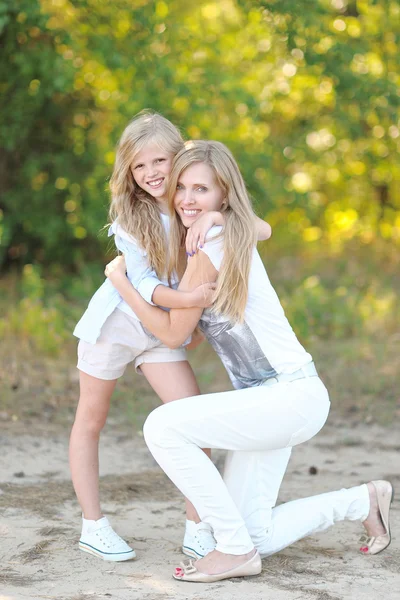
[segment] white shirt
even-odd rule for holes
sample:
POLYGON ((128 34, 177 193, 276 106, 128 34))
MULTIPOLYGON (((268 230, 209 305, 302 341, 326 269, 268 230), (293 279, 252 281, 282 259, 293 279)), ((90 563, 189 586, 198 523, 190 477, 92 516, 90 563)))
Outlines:
MULTIPOLYGON (((153 304, 152 297, 155 288, 161 284, 168 285, 167 279, 160 280, 148 262, 147 253, 140 247, 135 239, 130 235, 115 221, 110 227, 108 236, 114 235, 115 244, 118 250, 124 254, 127 268, 127 275, 132 284, 148 303, 153 304)), ((138 320, 137 315, 121 297, 110 281, 106 279, 102 285, 95 293, 90 301, 87 309, 75 328, 73 334, 84 341, 95 344, 101 332, 102 326, 113 311, 118 308, 138 320)), ((161 213, 162 222, 167 235, 169 234, 169 216, 161 213)), ((176 284, 177 280, 171 283, 176 284)))
MULTIPOLYGON (((248 298, 243 323, 232 324, 224 315, 214 313, 209 309, 204 311, 199 324, 205 335, 221 359, 235 388, 253 387, 261 384, 265 380, 281 373, 292 373, 313 360, 298 341, 285 315, 277 295, 271 284, 258 252, 254 247, 248 285, 248 298)), ((208 234, 206 242, 202 250, 209 258, 216 270, 220 270, 223 257, 223 237, 219 235, 222 227, 213 227, 208 234)))

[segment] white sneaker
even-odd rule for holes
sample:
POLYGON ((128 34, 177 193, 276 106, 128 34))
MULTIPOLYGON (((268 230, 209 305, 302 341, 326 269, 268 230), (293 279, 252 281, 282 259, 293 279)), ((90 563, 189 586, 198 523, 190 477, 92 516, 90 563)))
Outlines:
POLYGON ((108 521, 107 517, 103 517, 96 521, 83 519, 82 532, 79 544, 79 548, 84 551, 100 557, 104 560, 111 561, 124 561, 132 559, 136 557, 135 551, 114 531, 108 521))
POLYGON ((193 521, 186 520, 186 527, 182 549, 182 552, 186 555, 196 559, 202 558, 210 552, 214 550, 216 546, 216 542, 213 536, 211 527, 208 524, 201 522, 197 524, 193 521))

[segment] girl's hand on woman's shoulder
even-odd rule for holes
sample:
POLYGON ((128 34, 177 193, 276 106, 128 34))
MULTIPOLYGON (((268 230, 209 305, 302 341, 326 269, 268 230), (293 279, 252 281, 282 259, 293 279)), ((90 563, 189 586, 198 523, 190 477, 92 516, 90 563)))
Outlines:
POLYGON ((197 252, 198 246, 200 248, 204 245, 206 236, 208 232, 213 226, 218 225, 224 226, 225 220, 221 212, 215 211, 210 211, 199 217, 187 231, 186 240, 186 252, 188 256, 192 256, 197 252))
POLYGON ((106 266, 104 271, 107 278, 112 282, 122 277, 126 277, 126 265, 124 256, 120 255, 115 258, 109 263, 106 266))

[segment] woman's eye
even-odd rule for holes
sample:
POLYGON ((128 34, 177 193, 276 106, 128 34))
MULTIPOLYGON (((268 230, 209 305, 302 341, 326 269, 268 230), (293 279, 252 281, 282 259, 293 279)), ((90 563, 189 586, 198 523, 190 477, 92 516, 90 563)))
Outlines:
POLYGON ((177 184, 176 189, 179 190, 183 189, 182 185, 181 184, 177 184))
POLYGON ((200 186, 196 189, 201 192, 206 191, 207 191, 207 188, 203 186, 200 186))
POLYGON ((163 162, 167 159, 163 158, 157 158, 155 162, 158 163, 163 162))

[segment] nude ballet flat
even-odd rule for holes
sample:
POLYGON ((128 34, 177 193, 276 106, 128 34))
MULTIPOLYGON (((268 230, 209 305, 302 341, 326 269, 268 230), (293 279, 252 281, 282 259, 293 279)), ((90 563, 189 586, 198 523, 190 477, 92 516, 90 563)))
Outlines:
POLYGON ((391 536, 389 522, 389 518, 390 506, 392 502, 394 494, 392 485, 388 481, 380 480, 371 482, 376 489, 379 509, 382 522, 385 528, 386 533, 382 535, 374 537, 370 537, 364 534, 360 539, 360 542, 364 545, 359 549, 363 554, 374 555, 380 553, 388 547, 391 541, 391 536))
POLYGON ((181 567, 176 568, 175 574, 173 576, 175 580, 192 582, 211 583, 230 578, 238 577, 253 576, 260 574, 262 568, 260 555, 257 551, 252 558, 244 564, 229 570, 222 573, 211 575, 202 573, 198 571, 191 560, 180 563, 181 567))

